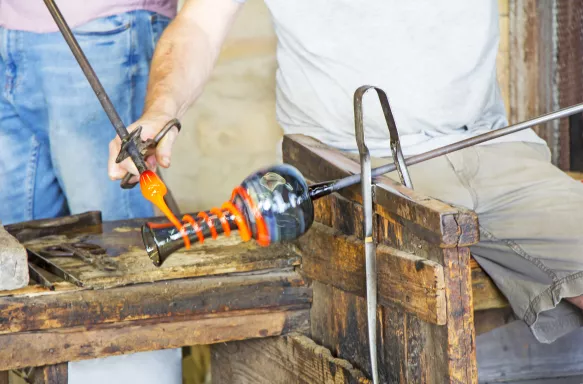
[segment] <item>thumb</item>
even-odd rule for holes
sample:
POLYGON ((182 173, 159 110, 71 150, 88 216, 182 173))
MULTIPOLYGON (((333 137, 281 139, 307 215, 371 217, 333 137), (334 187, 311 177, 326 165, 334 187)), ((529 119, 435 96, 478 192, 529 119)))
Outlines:
POLYGON ((172 147, 175 141, 178 134, 178 129, 174 126, 170 131, 169 130, 159 143, 156 149, 156 160, 162 167, 167 168, 170 166, 171 155, 172 147))

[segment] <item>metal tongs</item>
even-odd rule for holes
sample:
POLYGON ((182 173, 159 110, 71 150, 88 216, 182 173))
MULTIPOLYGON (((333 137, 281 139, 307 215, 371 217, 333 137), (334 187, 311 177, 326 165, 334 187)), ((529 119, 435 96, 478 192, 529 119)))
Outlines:
POLYGON ((358 88, 354 95, 354 106, 356 139, 360 157, 362 194, 363 198, 366 277, 367 317, 370 355, 371 363, 371 372, 374 384, 379 383, 377 349, 377 311, 377 282, 376 259, 376 249, 373 236, 373 212, 372 189, 372 171, 370 153, 365 143, 362 104, 362 99, 365 93, 370 89, 376 90, 386 120, 390 135, 390 144, 394 162, 402 184, 409 188, 413 188, 401 149, 398 132, 396 126, 387 97, 384 91, 376 87, 364 85, 358 88))

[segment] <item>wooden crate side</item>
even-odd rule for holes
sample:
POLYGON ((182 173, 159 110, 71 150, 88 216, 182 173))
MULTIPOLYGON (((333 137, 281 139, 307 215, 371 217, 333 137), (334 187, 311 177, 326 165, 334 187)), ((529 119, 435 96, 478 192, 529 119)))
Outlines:
POLYGON ((347 361, 333 357, 329 350, 316 344, 309 338, 299 335, 287 336, 212 345, 211 354, 212 379, 214 384, 278 384, 301 383, 336 384, 367 384, 371 382, 363 373, 356 369, 347 361))
MULTIPOLYGON (((440 264, 381 244, 377 249, 378 302, 382 305, 392 303, 428 322, 438 324, 446 324, 446 304, 443 269, 440 264)), ((353 293, 361 297, 366 297, 366 277, 364 265, 364 244, 352 236, 348 236, 316 222, 310 231, 297 242, 302 255, 302 265, 301 270, 308 278, 328 284, 347 292, 353 293)))
MULTIPOLYGON (((378 309, 378 346, 381 376, 385 382, 454 383, 477 383, 473 321, 469 245, 476 243, 479 239, 476 215, 472 212, 445 204, 407 189, 392 181, 379 178, 374 187, 375 239, 379 247, 385 245, 440 265, 443 269, 446 307, 445 325, 437 325, 421 318, 392 303, 386 303, 378 309)), ((313 284, 314 291, 311 321, 312 339, 331 349, 335 355, 348 360, 364 372, 370 374, 366 314, 366 300, 358 295, 336 288, 339 284, 331 285, 315 280, 313 284)), ((359 172, 358 164, 312 139, 293 136, 284 141, 284 151, 288 150, 287 161, 298 167, 311 180, 319 182, 359 172)), ((331 213, 317 212, 316 217, 328 222, 335 229, 348 236, 361 237, 362 224, 359 188, 353 188, 331 197, 315 209, 329 209, 331 213)))
MULTIPOLYGON (((390 304, 377 307, 377 352, 379 360, 379 374, 381 382, 392 383, 423 383, 440 384, 448 382, 447 357, 447 344, 441 341, 447 337, 447 327, 425 322, 395 305, 390 304)), ((366 299, 343 291, 332 286, 313 281, 314 301, 311 312, 311 324, 312 339, 332 351, 333 355, 347 360, 370 377, 369 343, 367 330, 366 299)))

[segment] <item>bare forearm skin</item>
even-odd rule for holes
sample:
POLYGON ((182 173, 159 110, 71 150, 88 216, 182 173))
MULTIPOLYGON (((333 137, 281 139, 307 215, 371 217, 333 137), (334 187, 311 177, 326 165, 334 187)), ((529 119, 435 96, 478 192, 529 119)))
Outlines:
POLYGON ((181 118, 187 110, 201 94, 209 78, 220 52, 225 38, 241 6, 232 0, 189 0, 162 35, 156 47, 152 61, 145 105, 144 116, 165 116, 181 118))

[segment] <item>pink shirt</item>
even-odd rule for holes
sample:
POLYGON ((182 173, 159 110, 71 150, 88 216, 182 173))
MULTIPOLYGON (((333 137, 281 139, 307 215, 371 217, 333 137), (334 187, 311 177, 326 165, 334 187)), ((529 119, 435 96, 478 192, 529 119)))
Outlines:
MULTIPOLYGON (((71 28, 78 26, 93 19, 136 10, 146 10, 156 12, 171 18, 176 16, 178 0, 55 0, 58 7, 71 28)), ((0 26, 9 29, 23 30, 33 32, 57 32, 58 28, 46 7, 43 0, 0 0, 0 26)))

